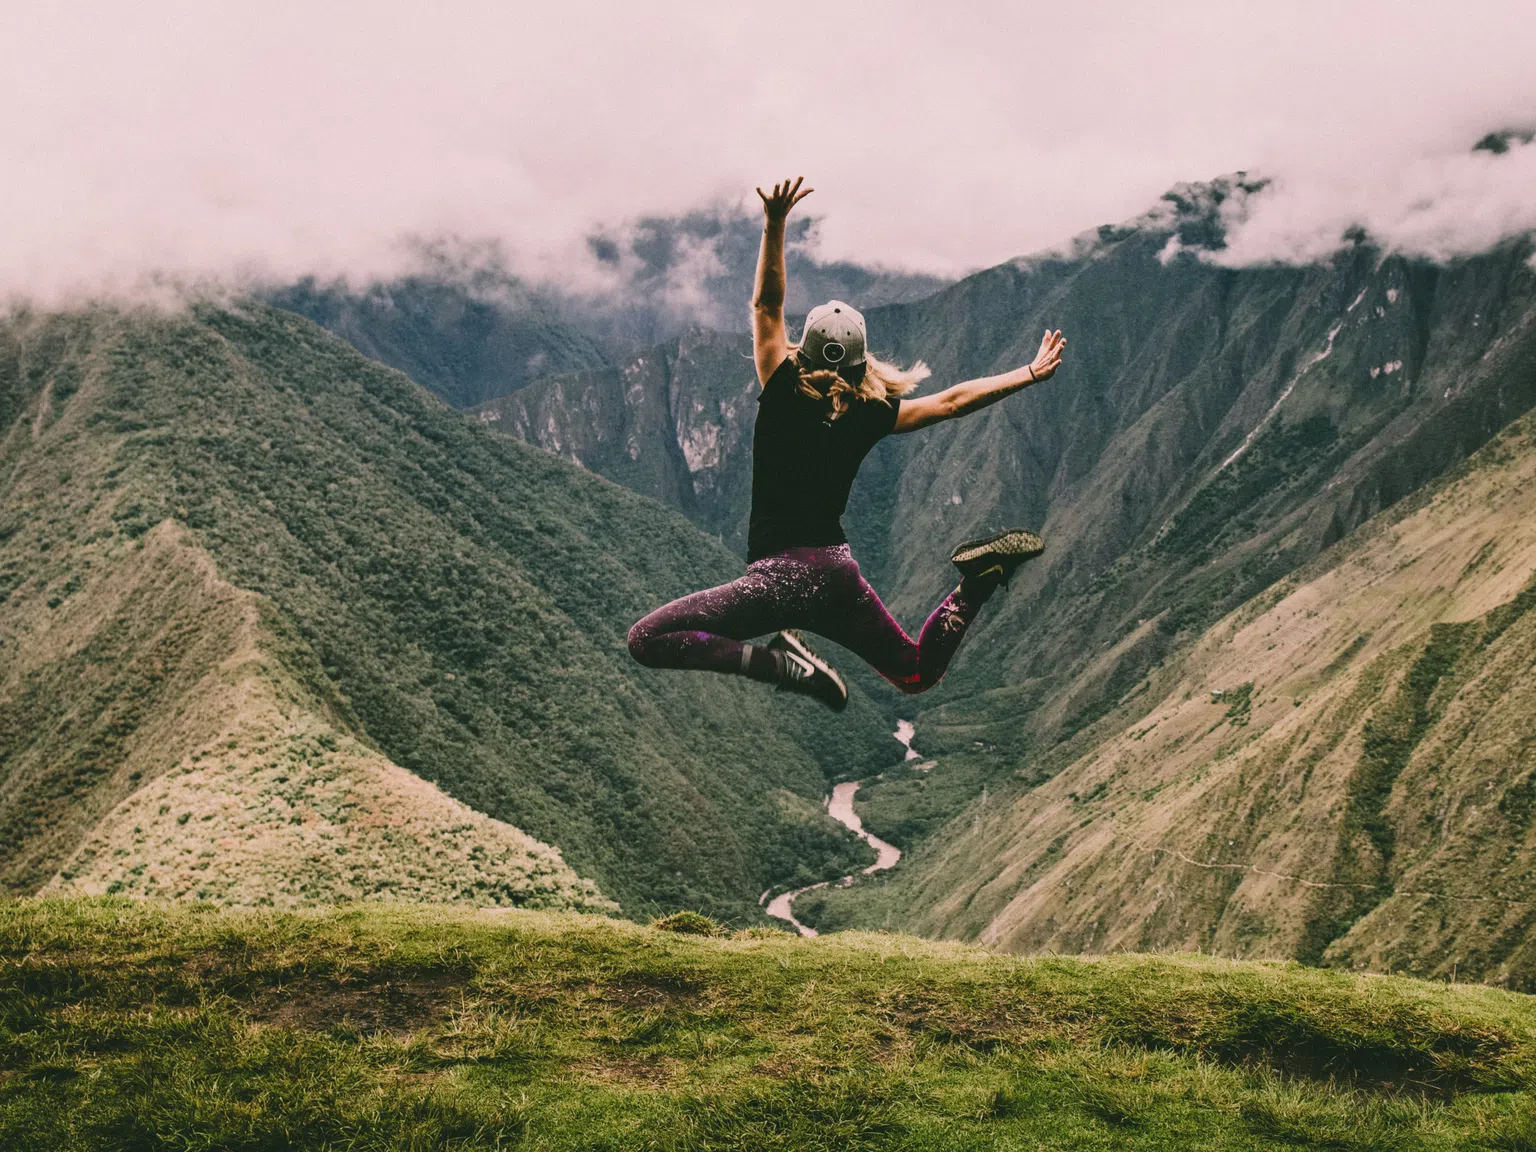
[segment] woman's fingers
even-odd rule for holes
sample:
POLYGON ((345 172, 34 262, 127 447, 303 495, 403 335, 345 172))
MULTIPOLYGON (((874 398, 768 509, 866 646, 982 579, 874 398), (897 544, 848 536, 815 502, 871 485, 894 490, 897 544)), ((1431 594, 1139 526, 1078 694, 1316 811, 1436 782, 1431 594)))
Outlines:
POLYGON ((801 200, 812 192, 814 188, 802 188, 804 176, 792 179, 786 178, 774 184, 771 193, 765 193, 760 186, 755 189, 770 214, 785 215, 801 200))
POLYGON ((1066 341, 1060 330, 1045 329, 1040 350, 1031 366, 1031 372, 1037 380, 1049 378, 1059 369, 1066 341))

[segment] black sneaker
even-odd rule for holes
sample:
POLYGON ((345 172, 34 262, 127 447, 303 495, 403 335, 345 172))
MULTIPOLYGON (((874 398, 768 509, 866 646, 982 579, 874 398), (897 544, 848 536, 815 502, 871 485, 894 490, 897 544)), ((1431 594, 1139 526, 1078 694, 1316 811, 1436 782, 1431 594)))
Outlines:
POLYGON ((1021 564, 1044 551, 1043 540, 1037 534, 1021 529, 1005 530, 989 537, 963 542, 954 549, 951 559, 964 579, 974 579, 986 576, 996 576, 1005 582, 1021 564))
POLYGON ((840 675, 808 646, 800 635, 793 631, 786 630, 778 633, 765 645, 768 649, 777 653, 782 670, 777 691, 792 692, 816 698, 836 713, 846 709, 848 699, 847 689, 840 675))

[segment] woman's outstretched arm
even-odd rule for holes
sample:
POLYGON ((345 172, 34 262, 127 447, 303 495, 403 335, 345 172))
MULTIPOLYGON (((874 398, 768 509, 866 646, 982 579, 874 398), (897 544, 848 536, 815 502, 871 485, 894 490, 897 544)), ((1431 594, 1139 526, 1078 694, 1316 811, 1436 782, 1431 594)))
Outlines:
POLYGON ((970 414, 994 403, 1008 395, 1052 376, 1059 367, 1066 342, 1060 331, 1047 330, 1039 351, 1031 364, 1008 373, 964 382, 932 395, 902 400, 893 432, 898 433, 910 432, 938 422, 970 414))
POLYGON ((764 204, 765 223, 757 268, 754 294, 752 302, 755 361, 760 384, 764 384, 783 362, 789 352, 783 312, 787 280, 784 254, 785 222, 791 208, 814 189, 800 189, 803 176, 791 183, 788 179, 774 186, 771 196, 758 187, 757 192, 764 204))

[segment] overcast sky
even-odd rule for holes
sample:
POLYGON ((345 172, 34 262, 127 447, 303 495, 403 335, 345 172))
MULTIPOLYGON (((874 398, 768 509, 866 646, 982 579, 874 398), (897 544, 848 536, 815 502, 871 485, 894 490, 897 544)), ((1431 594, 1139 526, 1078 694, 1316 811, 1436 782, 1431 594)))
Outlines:
POLYGON ((409 267, 412 236, 499 241, 518 268, 556 275, 576 269, 581 236, 633 217, 752 197, 752 185, 803 172, 818 189, 804 207, 820 216, 824 255, 954 274, 1052 245, 1085 228, 1138 215, 1169 185, 1245 168, 1277 178, 1234 239, 1234 260, 1310 259, 1326 252, 1349 222, 1363 222, 1385 242, 1441 257, 1536 227, 1536 146, 1497 158, 1468 149, 1488 129, 1536 124, 1536 4, 1514 3, 1115 2, 943 4, 435 3, 37 3, 0 0, 0 293, 41 295, 133 285, 157 271, 183 277, 387 276, 409 267))

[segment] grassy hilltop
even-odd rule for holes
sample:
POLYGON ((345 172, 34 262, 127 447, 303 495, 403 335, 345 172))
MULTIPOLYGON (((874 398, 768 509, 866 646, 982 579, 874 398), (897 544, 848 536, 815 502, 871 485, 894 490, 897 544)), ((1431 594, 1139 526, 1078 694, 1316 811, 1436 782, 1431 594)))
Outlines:
POLYGON ((0 903, 0 1145, 17 1152, 163 1148, 276 1149, 488 1148, 657 1150, 872 1149, 1483 1149, 1516 1152, 1536 1147, 1536 1002, 1517 994, 1189 956, 1021 959, 903 937, 855 934, 807 942, 768 929, 704 939, 569 914, 365 906, 300 914, 104 901, 36 901, 0 903))

